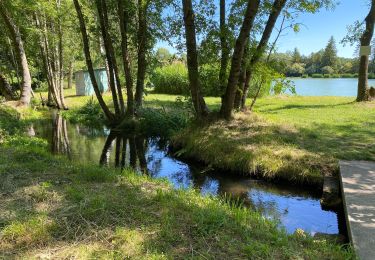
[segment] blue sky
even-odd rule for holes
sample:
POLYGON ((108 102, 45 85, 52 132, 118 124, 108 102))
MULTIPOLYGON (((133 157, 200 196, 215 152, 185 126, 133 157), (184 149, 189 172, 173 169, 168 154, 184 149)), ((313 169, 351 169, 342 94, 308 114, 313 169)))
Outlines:
POLYGON ((299 17, 298 21, 304 24, 307 27, 301 26, 300 32, 296 33, 290 31, 287 35, 280 39, 278 46, 278 51, 283 52, 294 49, 296 46, 300 51, 301 53, 306 55, 324 48, 331 36, 335 37, 339 56, 346 57, 352 57, 356 48, 349 46, 343 47, 339 42, 344 38, 347 33, 347 25, 351 25, 357 20, 363 21, 369 11, 368 0, 341 0, 334 10, 322 10, 318 13, 314 14, 304 14, 299 17))
MULTIPOLYGON (((303 55, 308 55, 312 52, 316 52, 325 47, 330 37, 333 36, 336 41, 339 56, 351 58, 354 57, 355 47, 346 45, 345 47, 339 42, 347 35, 347 26, 353 24, 356 20, 363 21, 369 11, 369 0, 338 0, 338 4, 334 10, 327 10, 323 9, 314 14, 302 14, 299 16, 297 21, 303 24, 298 33, 289 30, 284 36, 280 38, 277 47, 277 52, 285 52, 289 50, 293 50, 296 46, 303 55)), ((172 52, 176 52, 165 42, 159 42, 156 47, 164 47, 170 49, 172 52)))

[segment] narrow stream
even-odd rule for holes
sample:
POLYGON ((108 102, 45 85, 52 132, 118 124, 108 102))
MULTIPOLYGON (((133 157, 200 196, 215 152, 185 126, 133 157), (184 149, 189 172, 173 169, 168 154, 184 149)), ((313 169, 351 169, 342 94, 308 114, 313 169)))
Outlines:
POLYGON ((64 154, 71 160, 83 163, 100 164, 106 167, 132 167, 141 173, 150 175, 155 178, 166 178, 177 188, 193 187, 203 194, 222 195, 226 194, 234 198, 240 198, 245 205, 259 212, 267 218, 275 219, 287 232, 292 233, 299 228, 313 235, 317 233, 338 234, 345 234, 342 220, 342 215, 335 212, 323 210, 320 204, 320 192, 288 186, 272 184, 250 178, 235 176, 212 170, 207 170, 205 167, 180 161, 168 154, 168 144, 158 138, 147 138, 128 135, 118 135, 106 128, 95 129, 68 122, 57 114, 53 114, 52 119, 37 122, 33 124, 33 134, 38 137, 47 139, 50 145, 51 152, 55 154, 64 154))

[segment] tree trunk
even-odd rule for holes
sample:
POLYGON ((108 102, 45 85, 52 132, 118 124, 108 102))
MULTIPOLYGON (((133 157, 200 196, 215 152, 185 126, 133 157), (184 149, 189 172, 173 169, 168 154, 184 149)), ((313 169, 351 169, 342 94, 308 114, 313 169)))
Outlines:
POLYGON ((118 0, 118 10, 120 22, 121 39, 122 55, 124 71, 125 76, 126 80, 127 100, 127 115, 133 118, 134 114, 134 106, 133 85, 133 81, 129 56, 128 45, 128 21, 129 17, 127 7, 124 8, 123 0, 118 0))
POLYGON ((68 89, 72 89, 73 85, 73 81, 74 65, 74 59, 71 59, 69 63, 68 72, 68 83, 67 87, 68 89))
POLYGON ((264 30, 260 41, 255 52, 252 57, 249 64, 247 73, 249 76, 248 78, 249 82, 245 86, 242 92, 242 97, 241 108, 245 110, 246 104, 246 99, 248 95, 249 91, 250 82, 252 78, 253 73, 252 71, 255 65, 259 61, 263 54, 266 48, 275 25, 278 18, 287 1, 288 0, 275 0, 270 14, 264 30))
POLYGON ((110 111, 103 98, 100 92, 95 76, 92 62, 91 57, 89 42, 87 33, 85 21, 82 13, 80 4, 79 4, 78 0, 73 0, 79 21, 80 25, 80 31, 81 31, 84 48, 85 57, 87 66, 89 71, 91 81, 97 98, 100 105, 103 110, 104 113, 107 118, 108 119, 112 121, 115 119, 114 114, 110 111))
POLYGON ((116 56, 112 41, 112 38, 110 34, 110 27, 109 23, 107 7, 106 0, 102 0, 103 11, 103 15, 105 24, 105 28, 107 28, 108 45, 112 64, 113 64, 114 73, 115 81, 116 79, 116 84, 118 99, 121 115, 122 117, 125 113, 125 106, 123 96, 119 74, 118 66, 117 63, 116 56))
POLYGON ((220 0, 220 35, 221 53, 220 70, 219 74, 220 90, 221 95, 224 93, 226 85, 227 71, 229 59, 229 48, 227 40, 228 35, 226 34, 228 33, 226 21, 226 1, 224 0, 220 0))
POLYGON ((197 118, 205 117, 208 113, 208 109, 201 93, 201 87, 199 78, 198 61, 197 47, 196 38, 196 33, 195 26, 194 13, 191 0, 182 0, 184 17, 185 30, 187 53, 187 60, 188 72, 190 87, 191 95, 197 118))
POLYGON ((7 101, 17 100, 18 98, 16 94, 12 89, 5 77, 1 74, 0 75, 0 93, 4 96, 7 101))
MULTIPOLYGON (((62 108, 62 109, 67 110, 68 108, 66 105, 64 97, 64 90, 63 83, 64 77, 63 62, 64 64, 63 55, 63 34, 61 22, 60 17, 59 17, 57 21, 57 28, 58 42, 57 46, 58 52, 58 60, 57 58, 58 64, 58 74, 57 72, 58 80, 58 85, 57 85, 59 93, 59 100, 61 104, 62 108)), ((61 11, 61 0, 57 0, 57 7, 59 14, 61 11)))
MULTIPOLYGON (((368 90, 369 90, 368 83, 368 76, 369 56, 367 55, 362 55, 360 58, 359 72, 358 81, 358 87, 357 102, 366 101, 370 100, 369 99, 368 90)), ((370 11, 365 20, 366 24, 366 29, 363 34, 360 41, 361 42, 361 46, 369 46, 371 42, 372 37, 373 37, 375 18, 375 0, 372 0, 371 8, 370 11)))
MULTIPOLYGON (((236 93, 234 104, 234 107, 235 109, 239 109, 241 105, 242 99, 242 91, 243 91, 246 80, 247 75, 247 71, 246 64, 243 64, 241 70, 240 74, 238 87, 236 93)), ((244 63, 246 63, 245 61, 244 63)))
POLYGON ((22 86, 21 95, 19 104, 22 106, 29 106, 31 100, 32 94, 31 81, 31 77, 30 73, 27 59, 24 47, 23 42, 19 29, 16 25, 13 20, 9 15, 5 7, 0 0, 0 14, 3 19, 5 24, 8 28, 9 32, 18 55, 18 59, 22 70, 22 86))
POLYGON ((116 84, 114 63, 113 54, 110 47, 111 41, 108 30, 110 29, 108 28, 107 28, 104 15, 103 4, 102 0, 95 0, 98 13, 99 20, 101 33, 103 38, 105 48, 105 52, 107 59, 109 68, 109 72, 110 78, 109 83, 111 84, 111 88, 112 98, 114 106, 115 112, 116 118, 117 116, 118 118, 121 113, 118 98, 116 84))
POLYGON ((138 41, 138 63, 137 78, 135 98, 136 106, 140 107, 142 106, 144 90, 144 84, 147 64, 146 63, 147 39, 147 16, 148 0, 138 0, 138 37, 137 35, 138 41))
MULTIPOLYGON (((62 31, 60 27, 60 21, 58 21, 57 29, 54 25, 53 21, 47 21, 47 17, 42 18, 43 26, 41 23, 37 13, 34 14, 36 26, 40 31, 40 40, 39 40, 43 65, 48 85, 48 99, 47 106, 56 106, 57 109, 67 109, 67 106, 65 105, 63 93, 63 54, 62 31), (57 43, 54 37, 56 35, 58 36, 57 43), (50 45, 49 39, 53 39, 50 45)), ((57 8, 59 8, 59 2, 57 2, 57 8)))
POLYGON ((234 101, 242 62, 245 46, 254 22, 255 17, 258 11, 260 0, 248 0, 247 8, 245 13, 245 17, 241 28, 240 33, 237 39, 232 59, 232 63, 227 86, 223 99, 220 113, 223 118, 230 119, 232 115, 234 105, 234 101))

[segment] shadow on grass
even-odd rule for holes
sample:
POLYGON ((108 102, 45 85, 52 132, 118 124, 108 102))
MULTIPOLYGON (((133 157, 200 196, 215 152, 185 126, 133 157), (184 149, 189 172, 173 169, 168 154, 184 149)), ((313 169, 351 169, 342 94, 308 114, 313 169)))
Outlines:
MULTIPOLYGON (((138 176, 130 171, 126 171, 119 175, 105 168, 73 166, 67 161, 54 157, 42 152, 10 148, 0 148, 1 154, 8 153, 8 159, 17 163, 18 169, 14 169, 12 163, 0 169, 1 178, 10 178, 14 188, 6 190, 7 186, 1 186, 0 209, 0 257, 9 258, 22 258, 44 256, 55 258, 115 258, 119 259, 144 257, 149 258, 220 258, 267 258, 299 256, 322 256, 337 258, 343 257, 347 253, 338 247, 323 242, 318 244, 307 238, 287 235, 277 230, 275 223, 266 220, 258 214, 229 203, 224 203, 215 198, 203 197, 191 190, 175 191, 160 182, 152 181, 146 177, 138 176)), ((0 157, 2 163, 5 157, 0 157)))
POLYGON ((317 124, 307 127, 302 127, 279 124, 273 124, 260 119, 255 116, 249 117, 247 115, 245 119, 237 119, 232 122, 221 121, 205 127, 192 127, 174 138, 173 145, 180 150, 179 154, 202 161, 217 168, 245 174, 253 174, 267 178, 285 180, 303 184, 310 184, 321 187, 324 174, 336 174, 338 170, 338 159, 355 160, 375 160, 375 127, 371 127, 374 123, 359 124, 317 124))
MULTIPOLYGON (((142 256, 155 257, 167 256, 172 258, 185 256, 225 258, 230 255, 245 258, 248 254, 246 248, 252 242, 265 244, 272 240, 281 246, 288 244, 289 236, 277 231, 274 224, 244 210, 232 209, 216 200, 201 197, 193 191, 174 191, 160 184, 151 183, 139 177, 125 176, 121 182, 108 181, 104 182, 86 181, 74 172, 66 173, 65 165, 55 165, 55 170, 47 175, 42 173, 57 161, 52 161, 39 171, 32 164, 42 165, 46 163, 37 156, 33 160, 29 153, 25 154, 19 151, 14 160, 24 157, 30 162, 20 165, 28 175, 22 177, 23 181, 19 180, 20 175, 12 180, 18 186, 1 197, 1 211, 12 213, 1 218, 2 242, 0 248, 4 257, 21 257, 30 254, 53 252, 52 257, 71 257, 75 256, 86 258, 87 255, 94 257, 138 257, 142 256), (62 180, 68 175, 71 182, 65 184, 62 180), (245 226, 246 221, 250 221, 254 227, 245 226)), ((275 249, 268 246, 265 250, 253 254, 265 255, 274 254, 275 249)), ((2 176, 13 173, 1 172, 2 176)), ((101 169, 102 175, 107 173, 101 169)), ((93 170, 87 167, 86 171, 93 170)))
MULTIPOLYGON (((352 102, 347 102, 336 104, 308 104, 304 105, 296 104, 288 104, 280 106, 279 106, 276 108, 264 108, 264 106, 257 108, 260 111, 267 113, 283 110, 300 109, 317 109, 322 108, 339 107, 357 103, 354 101, 350 101, 352 102)), ((271 106, 273 105, 268 105, 271 106)))

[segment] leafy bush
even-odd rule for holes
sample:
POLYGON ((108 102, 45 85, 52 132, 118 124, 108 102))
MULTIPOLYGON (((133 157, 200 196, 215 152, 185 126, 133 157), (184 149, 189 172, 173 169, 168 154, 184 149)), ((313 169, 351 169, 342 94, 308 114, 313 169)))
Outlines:
POLYGON ((220 90, 219 88, 220 84, 219 80, 220 66, 219 64, 205 64, 200 67, 200 76, 202 89, 205 96, 221 96, 220 90))
POLYGON ((100 106, 98 102, 91 98, 92 99, 88 100, 86 104, 78 109, 72 109, 67 111, 63 111, 62 114, 63 117, 74 123, 82 123, 86 125, 95 126, 102 125, 105 121, 105 117, 100 106))
POLYGON ((287 92, 288 90, 293 93, 295 93, 295 89, 293 84, 291 80, 286 79, 284 75, 277 72, 272 68, 266 64, 262 63, 258 63, 253 72, 254 73, 251 82, 249 93, 249 97, 253 97, 256 95, 260 85, 261 87, 258 97, 269 95, 271 93, 278 95, 279 94, 287 92))
POLYGON ((341 77, 344 78, 354 78, 357 76, 355 74, 345 73, 346 74, 341 74, 341 77))
POLYGON ((165 66, 156 68, 152 74, 150 79, 156 93, 171 94, 184 95, 189 93, 189 88, 188 71, 185 65, 181 63, 176 63, 169 65, 165 66))
POLYGON ((332 67, 328 66, 323 66, 325 67, 321 68, 321 72, 324 74, 332 74, 334 73, 334 69, 332 67))
POLYGON ((315 73, 310 76, 313 78, 323 78, 324 77, 323 74, 319 74, 315 73))

